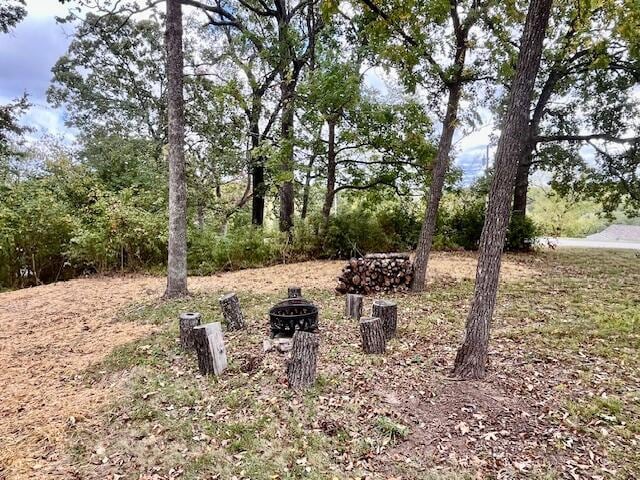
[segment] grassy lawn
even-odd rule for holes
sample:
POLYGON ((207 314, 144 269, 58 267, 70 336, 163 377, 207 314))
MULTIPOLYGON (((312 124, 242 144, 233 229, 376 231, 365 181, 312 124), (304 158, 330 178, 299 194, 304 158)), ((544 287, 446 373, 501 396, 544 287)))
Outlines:
POLYGON ((640 474, 640 260, 634 252, 577 251, 566 250, 524 256, 520 259, 539 273, 532 278, 502 284, 494 325, 488 378, 481 382, 458 382, 448 376, 462 331, 474 282, 440 278, 422 295, 392 295, 399 303, 399 332, 384 356, 367 356, 360 351, 357 324, 342 317, 344 298, 322 290, 302 292, 321 308, 321 346, 316 387, 302 395, 287 390, 283 356, 277 352, 262 353, 262 341, 268 334, 267 310, 280 296, 238 291, 248 325, 245 331, 224 334, 231 367, 221 379, 199 377, 194 356, 181 350, 177 341, 177 314, 187 310, 200 311, 206 321, 220 321, 216 292, 180 301, 129 306, 122 315, 122 322, 149 322, 161 326, 159 333, 116 349, 109 357, 86 372, 84 382, 125 385, 126 396, 115 399, 110 408, 74 425, 68 455, 81 478, 124 478, 317 479, 376 478, 431 479, 454 478, 637 478, 640 474))

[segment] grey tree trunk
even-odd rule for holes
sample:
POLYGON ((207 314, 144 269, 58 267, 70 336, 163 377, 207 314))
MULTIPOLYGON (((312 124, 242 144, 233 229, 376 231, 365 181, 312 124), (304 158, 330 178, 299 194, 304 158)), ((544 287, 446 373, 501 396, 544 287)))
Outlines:
POLYGON ((195 339, 193 329, 201 323, 201 314, 196 312, 186 312, 180 314, 179 318, 180 336, 180 343, 183 349, 188 350, 195 348, 195 339))
POLYGON ((245 324, 238 297, 235 293, 230 293, 220 297, 219 301, 223 316, 227 325, 227 329, 231 331, 234 330, 238 330, 243 328, 245 324))
POLYGON ((184 149, 184 109, 183 84, 182 16, 180 0, 167 0, 166 28, 165 36, 167 83, 168 121, 169 202, 168 274, 167 279, 167 287, 164 295, 167 299, 188 295, 187 284, 187 202, 186 179, 184 149))
POLYGON ((336 173, 335 133, 335 123, 334 121, 327 122, 328 128, 328 140, 327 163, 327 178, 325 198, 322 213, 325 225, 326 226, 328 222, 335 195, 336 173))
POLYGON ((453 374, 463 379, 482 379, 486 373, 491 320, 495 307, 502 254, 511 210, 511 203, 518 164, 526 146, 528 134, 528 114, 531 103, 535 79, 539 69, 542 48, 551 7, 552 0, 531 0, 525 26, 520 45, 520 52, 496 154, 495 171, 490 191, 486 218, 481 237, 474 296, 466 324, 465 338, 457 353, 453 374))
POLYGON ((531 171, 532 151, 522 153, 520 158, 517 170, 515 184, 513 200, 513 206, 512 211, 514 216, 526 216, 527 203, 530 169, 531 171))
POLYGON ((385 352, 386 348, 386 340, 382 322, 380 318, 374 317, 362 317, 360 320, 360 327, 362 346, 365 353, 372 354, 381 354, 385 352))
POLYGON ((315 162, 316 156, 314 153, 310 158, 307 166, 307 170, 305 174, 305 179, 303 192, 301 214, 301 219, 305 219, 307 217, 309 205, 312 174, 313 166, 315 162))
POLYGON ((299 330, 294 333, 293 340, 293 345, 291 353, 291 357, 287 364, 287 375, 289 388, 296 390, 306 389, 314 384, 316 377, 317 354, 319 343, 319 335, 312 333, 299 330))
POLYGON ((397 306, 396 302, 384 300, 374 300, 372 307, 372 316, 381 319, 386 340, 393 338, 395 336, 397 327, 397 306))
POLYGON ((427 207, 418 242, 414 264, 414 274, 412 284, 412 291, 417 292, 423 291, 425 287, 428 261, 435 233, 437 216, 445 179, 449 164, 449 157, 454 133, 456 128, 458 108, 462 92, 462 86, 459 82, 449 86, 448 102, 434 168, 432 174, 432 181, 430 186, 427 207))

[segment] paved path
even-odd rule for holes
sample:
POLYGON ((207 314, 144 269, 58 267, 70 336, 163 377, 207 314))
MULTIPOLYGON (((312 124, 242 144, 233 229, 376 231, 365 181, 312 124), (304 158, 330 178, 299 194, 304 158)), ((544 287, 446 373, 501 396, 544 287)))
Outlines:
POLYGON ((565 247, 588 248, 615 249, 625 249, 640 250, 640 242, 607 241, 603 241, 589 240, 581 238, 547 237, 543 237, 538 240, 543 246, 552 245, 563 248, 565 247))

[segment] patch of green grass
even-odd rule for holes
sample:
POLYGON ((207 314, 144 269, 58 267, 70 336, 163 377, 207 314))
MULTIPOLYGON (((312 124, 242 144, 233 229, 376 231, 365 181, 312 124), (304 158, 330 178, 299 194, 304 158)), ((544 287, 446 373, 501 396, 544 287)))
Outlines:
POLYGON ((387 438, 393 443, 406 438, 409 434, 409 428, 401 423, 396 422, 390 418, 385 416, 376 417, 375 427, 383 436, 387 438))

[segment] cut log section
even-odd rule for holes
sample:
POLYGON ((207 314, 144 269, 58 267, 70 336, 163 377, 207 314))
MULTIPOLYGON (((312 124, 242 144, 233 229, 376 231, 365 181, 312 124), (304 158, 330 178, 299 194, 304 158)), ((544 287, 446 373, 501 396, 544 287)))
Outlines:
POLYGON ((288 298, 295 298, 302 297, 301 288, 302 287, 291 286, 289 287, 288 288, 288 298))
POLYGON ((241 310, 240 303, 236 294, 234 293, 230 293, 220 297, 219 301, 228 330, 238 330, 244 328, 244 318, 241 310))
POLYGON ((381 318, 373 317, 362 317, 360 320, 360 329, 362 341, 362 346, 365 353, 374 354, 381 354, 385 352, 386 348, 386 341, 381 318))
POLYGON ((372 307, 372 316, 377 317, 381 319, 386 340, 393 338, 395 336, 397 327, 397 306, 396 302, 385 300, 374 300, 372 307))
POLYGON ((186 350, 190 350, 194 348, 194 339, 193 328, 201 324, 201 314, 196 312, 186 312, 179 315, 180 341, 181 346, 186 350))
POLYGON ((316 373, 317 355, 319 343, 319 334, 302 331, 296 331, 293 337, 293 347, 291 353, 291 357, 288 361, 287 366, 287 375, 289 388, 296 390, 306 389, 314 384, 316 377, 316 373))
POLYGON ((215 375, 221 375, 227 367, 227 361, 221 324, 218 322, 193 327, 193 331, 195 343, 195 349, 197 354, 199 370, 201 374, 206 375, 214 374, 215 375))
POLYGON ((359 320, 362 315, 363 305, 363 295, 357 294, 346 294, 345 312, 345 316, 354 319, 359 320))

